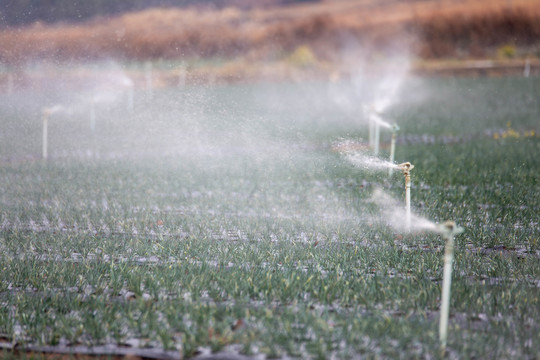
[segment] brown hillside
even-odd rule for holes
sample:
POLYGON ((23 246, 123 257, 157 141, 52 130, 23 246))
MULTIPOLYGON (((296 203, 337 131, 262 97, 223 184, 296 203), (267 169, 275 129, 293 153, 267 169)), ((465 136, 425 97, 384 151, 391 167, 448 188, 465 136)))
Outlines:
POLYGON ((332 61, 354 48, 371 49, 383 54, 396 47, 412 49, 413 53, 423 58, 494 56, 496 47, 509 44, 531 53, 537 52, 540 44, 540 0, 463 0, 459 1, 439 0, 380 1, 376 0, 329 0, 321 2, 269 8, 240 10, 235 8, 216 10, 172 9, 153 9, 108 19, 98 19, 78 25, 56 25, 46 26, 39 24, 24 28, 0 31, 0 61, 7 63, 20 63, 43 58, 90 60, 100 58, 150 59, 161 58, 228 57, 240 56, 251 59, 272 59, 282 57, 301 45, 308 45, 315 53, 318 59, 332 61))

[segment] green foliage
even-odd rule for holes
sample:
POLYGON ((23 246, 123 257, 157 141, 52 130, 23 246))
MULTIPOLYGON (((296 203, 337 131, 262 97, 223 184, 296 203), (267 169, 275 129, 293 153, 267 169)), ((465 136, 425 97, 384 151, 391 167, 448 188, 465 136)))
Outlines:
MULTIPOLYGON (((383 358, 423 358, 440 356, 437 329, 443 247, 440 236, 430 233, 402 234, 384 224, 386 220, 368 199, 376 185, 399 199, 402 195, 403 176, 366 171, 346 163, 329 145, 339 137, 358 137, 366 131, 357 118, 351 120, 328 101, 328 84, 312 83, 304 87, 298 84, 265 84, 161 90, 152 101, 138 104, 135 113, 127 114, 123 108, 100 109, 95 133, 91 133, 84 115, 59 115, 51 125, 51 160, 46 164, 27 156, 40 153, 40 108, 52 100, 36 95, 24 110, 15 106, 14 98, 0 100, 0 111, 9 135, 1 146, 0 243, 0 334, 9 341, 17 340, 19 350, 28 345, 70 343, 121 345, 136 338, 145 349, 180 349, 183 356, 194 356, 200 347, 218 351, 237 343, 244 353, 278 356, 350 358, 367 354, 383 358), (77 156, 91 149, 101 151, 102 158, 77 156)), ((516 132, 535 129, 540 111, 536 97, 539 79, 423 80, 422 87, 429 96, 418 103, 409 101, 415 85, 410 83, 404 102, 392 111, 401 128, 396 160, 414 163, 412 201, 416 213, 438 222, 451 218, 467 229, 457 240, 448 349, 465 357, 532 358, 539 353, 537 336, 540 332, 538 209, 540 203, 538 137, 512 137, 493 139, 492 132, 507 131, 509 117, 516 132), (494 103, 489 102, 494 92, 500 95, 494 103)))
MULTIPOLYGON (((38 1, 26 0, 5 0, 0 8, 0 26, 5 25, 11 26, 31 23, 36 21, 51 22, 65 21, 72 22, 77 22, 98 16, 104 16, 154 7, 170 7, 209 6, 226 6, 229 4, 228 0, 101 0, 83 1, 61 0, 42 0, 38 1)), ((307 1, 315 1, 313 0, 281 0, 283 4, 307 1)), ((277 0, 276 3, 281 1, 277 0)))
POLYGON ((513 45, 507 44, 502 46, 497 49, 497 56, 498 58, 509 59, 516 57, 517 51, 516 47, 513 45))
POLYGON ((308 68, 313 66, 317 63, 317 59, 310 47, 306 45, 303 45, 296 48, 292 54, 287 58, 288 63, 296 67, 304 68, 308 68))

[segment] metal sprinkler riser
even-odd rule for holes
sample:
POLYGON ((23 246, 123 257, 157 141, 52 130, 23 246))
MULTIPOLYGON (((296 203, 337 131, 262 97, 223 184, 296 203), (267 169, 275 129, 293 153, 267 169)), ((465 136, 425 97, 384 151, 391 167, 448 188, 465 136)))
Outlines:
MULTIPOLYGON (((399 127, 397 124, 393 124, 391 129, 392 129, 391 145, 390 150, 390 157, 389 161, 393 164, 394 163, 395 155, 395 148, 397 135, 397 131, 399 131, 399 127)), ((389 171, 389 176, 390 178, 393 174, 393 167, 390 167, 388 171, 389 171)))
POLYGON ((438 226, 438 230, 441 234, 446 243, 445 248, 444 262, 443 279, 441 299, 440 319, 439 326, 439 336, 442 348, 445 349, 447 342, 447 336, 449 312, 451 286, 452 270, 454 254, 454 236, 463 232, 463 228, 456 225, 454 221, 446 221, 446 222, 438 226))
POLYGON ((406 227, 409 231, 411 227, 411 216, 410 193, 411 185, 410 170, 415 167, 410 162, 406 162, 398 165, 397 166, 403 173, 405 177, 405 198, 406 220, 406 227))

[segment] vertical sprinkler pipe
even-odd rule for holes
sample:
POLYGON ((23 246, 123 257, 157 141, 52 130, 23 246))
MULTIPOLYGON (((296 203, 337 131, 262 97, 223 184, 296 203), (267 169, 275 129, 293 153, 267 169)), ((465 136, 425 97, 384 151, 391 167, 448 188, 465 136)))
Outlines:
POLYGON ((371 115, 369 117, 369 147, 372 148, 374 147, 375 129, 375 123, 371 115))
POLYGON ((380 126, 379 122, 375 121, 375 131, 374 150, 374 155, 377 156, 378 156, 379 152, 380 134, 380 126))
POLYGON ((440 319, 439 326, 439 337, 443 350, 446 346, 447 342, 447 336, 449 312, 450 299, 451 285, 452 269, 454 254, 454 236, 464 231, 464 229, 458 226, 452 221, 447 221, 439 226, 439 229, 446 244, 445 247, 443 281, 441 299, 440 319))
MULTIPOLYGON (((397 124, 393 124, 392 127, 391 147, 390 148, 390 157, 389 161, 393 164, 394 163, 395 155, 395 148, 397 135, 397 131, 399 131, 399 127, 397 124)), ((389 176, 390 178, 393 174, 393 167, 389 167, 389 176)))
POLYGON ((530 73, 530 60, 531 59, 527 58, 525 63, 524 70, 524 77, 527 78, 529 77, 530 73))
POLYGON ((371 109, 369 115, 370 137, 370 146, 373 150, 375 156, 378 156, 379 151, 380 133, 380 124, 381 120, 378 115, 377 113, 372 110, 371 109))
POLYGON ((398 168, 402 170, 405 177, 405 199, 406 221, 406 229, 410 231, 411 225, 411 216, 410 195, 411 183, 410 174, 410 170, 415 167, 410 162, 406 162, 399 165, 398 164, 398 168))

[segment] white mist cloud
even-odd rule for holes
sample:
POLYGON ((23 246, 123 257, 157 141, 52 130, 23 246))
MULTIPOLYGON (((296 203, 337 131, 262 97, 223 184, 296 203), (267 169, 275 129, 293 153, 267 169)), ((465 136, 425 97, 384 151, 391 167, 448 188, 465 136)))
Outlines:
POLYGON ((344 158, 355 166, 363 169, 367 171, 380 171, 392 168, 397 169, 397 165, 373 156, 368 155, 362 152, 362 146, 358 141, 344 139, 334 144, 333 148, 339 151, 344 158))
POLYGON ((371 56, 367 56, 372 52, 351 44, 349 50, 344 53, 344 66, 350 73, 341 79, 337 75, 332 78, 328 87, 328 97, 336 106, 339 111, 366 124, 374 113, 378 113, 376 121, 382 126, 391 127, 385 113, 402 100, 402 92, 404 85, 410 78, 411 57, 407 46, 397 46, 384 57, 375 59, 371 56))
MULTIPOLYGON (((404 231, 407 229, 406 218, 406 212, 404 202, 401 202, 393 198, 389 195, 379 188, 376 188, 370 200, 379 207, 384 222, 395 229, 400 231, 404 231)), ((420 231, 425 230, 438 232, 439 230, 436 224, 427 219, 413 213, 411 213, 411 231, 420 231)))

